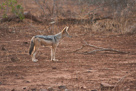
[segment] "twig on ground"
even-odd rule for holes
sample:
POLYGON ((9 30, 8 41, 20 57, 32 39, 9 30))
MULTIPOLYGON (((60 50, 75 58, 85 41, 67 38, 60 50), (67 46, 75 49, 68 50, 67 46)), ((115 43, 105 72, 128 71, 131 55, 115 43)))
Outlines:
POLYGON ((118 85, 122 83, 125 78, 135 73, 136 73, 136 71, 134 72, 132 72, 124 76, 120 79, 119 80, 115 85, 113 89, 113 91, 117 88, 118 85))
POLYGON ((84 48, 86 46, 82 45, 81 47, 71 52, 76 52, 84 48))
POLYGON ((101 51, 110 51, 119 53, 124 54, 128 54, 130 52, 125 52, 113 49, 107 48, 101 48, 103 49, 99 49, 88 52, 84 52, 84 54, 91 54, 101 51))
POLYGON ((85 44, 80 47, 82 48, 79 48, 72 52, 76 52, 80 54, 91 54, 102 51, 110 51, 122 54, 129 54, 131 52, 127 52, 116 50, 117 49, 107 48, 99 47, 89 44, 85 41, 84 40, 85 44), (87 52, 89 51, 80 53, 78 51, 83 49, 86 45, 87 46, 95 48, 96 50, 91 51, 87 52))

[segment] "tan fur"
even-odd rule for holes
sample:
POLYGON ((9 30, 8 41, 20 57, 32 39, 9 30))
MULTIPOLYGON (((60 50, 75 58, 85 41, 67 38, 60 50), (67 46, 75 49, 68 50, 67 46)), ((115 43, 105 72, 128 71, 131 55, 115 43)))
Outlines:
POLYGON ((60 33, 53 35, 45 36, 50 38, 46 39, 42 39, 45 37, 41 35, 39 35, 43 37, 35 37, 37 36, 32 37, 31 41, 31 45, 30 48, 29 53, 32 57, 32 61, 35 62, 39 61, 35 58, 35 56, 37 52, 41 45, 42 46, 47 46, 51 48, 51 60, 54 61, 58 61, 55 59, 55 55, 56 49, 61 39, 67 36, 68 37, 70 37, 67 31, 68 29, 68 27, 65 27, 60 33))

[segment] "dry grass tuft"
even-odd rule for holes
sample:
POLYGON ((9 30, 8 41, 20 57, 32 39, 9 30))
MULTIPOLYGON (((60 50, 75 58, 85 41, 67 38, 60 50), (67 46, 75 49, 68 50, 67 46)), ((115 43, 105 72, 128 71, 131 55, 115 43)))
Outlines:
POLYGON ((118 18, 111 20, 110 19, 97 21, 98 22, 94 23, 93 22, 92 29, 93 32, 108 33, 108 32, 113 33, 123 34, 130 33, 135 33, 136 27, 136 23, 134 23, 133 18, 128 18, 120 17, 122 18, 118 18))

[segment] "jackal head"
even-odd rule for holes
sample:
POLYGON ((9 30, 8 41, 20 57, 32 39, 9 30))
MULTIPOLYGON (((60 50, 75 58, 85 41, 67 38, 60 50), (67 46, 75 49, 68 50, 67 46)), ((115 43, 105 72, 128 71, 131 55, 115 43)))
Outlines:
POLYGON ((73 37, 69 35, 68 30, 69 27, 66 26, 62 31, 62 36, 64 37, 68 37, 70 38, 73 37))

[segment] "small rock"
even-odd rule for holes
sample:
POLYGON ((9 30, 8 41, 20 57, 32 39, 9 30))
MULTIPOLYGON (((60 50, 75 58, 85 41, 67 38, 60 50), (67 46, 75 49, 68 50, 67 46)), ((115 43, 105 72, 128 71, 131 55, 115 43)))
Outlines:
POLYGON ((3 51, 5 51, 6 49, 3 45, 1 49, 3 51))
POLYGON ((39 91, 49 91, 46 89, 42 89, 39 91))
POLYGON ((15 89, 10 90, 13 91, 15 91, 15 89))
POLYGON ((13 33, 13 30, 11 29, 8 30, 9 33, 13 33))
POLYGON ((91 73, 91 71, 89 70, 87 70, 87 73, 91 73))
POLYGON ((85 86, 81 86, 81 89, 86 89, 86 87, 85 86))
POLYGON ((26 88, 27 87, 23 87, 24 91, 26 88))
POLYGON ((90 90, 93 91, 98 91, 96 90, 90 90))
POLYGON ((50 87, 46 90, 49 91, 53 91, 55 90, 51 87, 50 87))
POLYGON ((2 82, 0 82, 0 85, 2 85, 2 82))
POLYGON ((52 67, 52 69, 58 69, 56 67, 52 67))
POLYGON ((31 91, 36 91, 36 88, 32 88, 34 89, 31 89, 31 91))
POLYGON ((16 57, 12 57, 11 60, 13 62, 19 61, 20 60, 16 57))
POLYGON ((26 81, 26 83, 30 83, 30 81, 26 81))
POLYGON ((64 89, 62 90, 67 89, 67 87, 62 85, 57 87, 60 89, 64 89))
POLYGON ((108 91, 113 89, 114 87, 114 86, 107 83, 101 83, 100 85, 101 91, 108 91))
POLYGON ((66 89, 63 91, 71 91, 73 90, 66 89))
POLYGON ((24 44, 28 44, 28 42, 23 42, 24 44))

